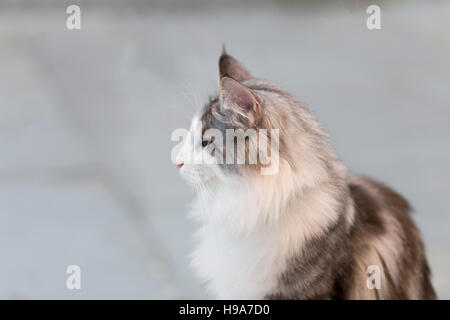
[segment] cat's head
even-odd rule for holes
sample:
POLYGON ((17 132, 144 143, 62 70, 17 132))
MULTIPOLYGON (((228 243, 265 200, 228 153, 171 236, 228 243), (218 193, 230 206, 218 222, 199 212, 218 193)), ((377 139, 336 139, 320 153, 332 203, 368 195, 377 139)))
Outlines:
POLYGON ((219 60, 219 80, 218 91, 192 120, 190 129, 176 158, 176 163, 180 170, 182 176, 195 186, 206 187, 211 184, 220 183, 234 177, 261 178, 269 176, 276 177, 281 174, 290 175, 298 174, 305 184, 312 183, 322 174, 328 146, 322 130, 310 113, 296 98, 278 86, 267 81, 256 79, 234 58, 223 52, 219 60))

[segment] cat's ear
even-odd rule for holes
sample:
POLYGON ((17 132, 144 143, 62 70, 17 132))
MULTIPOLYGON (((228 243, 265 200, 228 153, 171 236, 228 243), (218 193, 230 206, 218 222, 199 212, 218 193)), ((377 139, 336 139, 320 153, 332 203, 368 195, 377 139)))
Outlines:
POLYGON ((225 48, 223 48, 223 52, 219 59, 219 75, 221 79, 226 76, 235 79, 239 81, 243 81, 252 78, 251 74, 235 59, 226 53, 225 48))
POLYGON ((246 87, 237 81, 229 77, 224 77, 220 79, 219 86, 219 97, 223 110, 230 110, 240 115, 249 121, 253 125, 259 121, 261 113, 261 108, 258 100, 250 89, 246 87))

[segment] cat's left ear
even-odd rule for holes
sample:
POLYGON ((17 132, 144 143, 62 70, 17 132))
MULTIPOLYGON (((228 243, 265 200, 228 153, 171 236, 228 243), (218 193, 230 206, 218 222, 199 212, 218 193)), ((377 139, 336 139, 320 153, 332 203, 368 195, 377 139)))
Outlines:
POLYGON ((219 86, 219 97, 222 107, 226 110, 230 110, 240 115, 249 121, 251 125, 255 125, 259 121, 261 114, 261 108, 258 100, 250 89, 246 87, 237 81, 229 77, 224 77, 220 79, 219 86))
POLYGON ((230 77, 239 81, 243 81, 252 78, 252 75, 235 59, 231 56, 226 53, 225 48, 224 48, 221 56, 219 59, 219 74, 220 78, 226 77, 230 77))

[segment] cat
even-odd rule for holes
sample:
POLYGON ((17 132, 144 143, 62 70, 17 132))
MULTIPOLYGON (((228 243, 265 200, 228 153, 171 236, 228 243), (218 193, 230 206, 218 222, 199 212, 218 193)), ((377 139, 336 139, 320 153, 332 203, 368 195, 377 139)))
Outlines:
MULTIPOLYGON (((219 91, 193 119, 189 133, 182 143, 176 162, 182 176, 191 184, 196 195, 190 214, 200 225, 196 235, 197 245, 192 255, 192 266, 212 296, 219 299, 435 299, 436 295, 430 280, 430 273, 419 231, 410 217, 411 208, 403 197, 386 186, 369 178, 352 175, 330 147, 326 134, 312 114, 299 100, 276 84, 255 78, 234 58, 224 51, 219 60, 219 91), (219 140, 204 134, 212 129, 226 139, 226 129, 279 130, 279 140, 275 142, 279 156, 276 174, 266 175, 260 173, 263 163, 239 164, 234 157, 232 162, 223 163, 224 154, 235 153, 236 138, 228 139, 226 146, 221 145, 219 140), (202 163, 192 161, 196 156, 210 160, 202 163), (196 132, 200 132, 200 138, 195 138, 196 132)), ((254 147, 246 136, 244 140, 246 157, 254 147)))

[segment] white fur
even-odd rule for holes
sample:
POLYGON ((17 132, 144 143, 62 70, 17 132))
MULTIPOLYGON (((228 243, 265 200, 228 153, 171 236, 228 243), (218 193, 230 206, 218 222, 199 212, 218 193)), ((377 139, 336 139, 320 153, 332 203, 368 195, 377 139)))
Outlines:
MULTIPOLYGON (((322 185, 315 185, 325 180, 325 172, 317 165, 304 166, 302 171, 294 172, 286 161, 281 160, 278 175, 264 176, 251 173, 223 176, 218 165, 183 165, 181 172, 193 185, 198 193, 190 215, 201 224, 197 234, 198 245, 192 255, 192 265, 201 279, 207 282, 207 288, 217 299, 261 299, 275 289, 280 276, 285 269, 290 258, 300 253, 305 240, 320 234, 333 222, 337 220, 336 211, 337 204, 332 192, 322 185)), ((184 162, 195 155, 204 151, 188 138, 185 143, 177 161, 184 162)), ((191 130, 199 125, 198 119, 194 118, 191 130)))
MULTIPOLYGON (((199 200, 191 213, 202 216, 203 223, 197 234, 200 243, 192 256, 192 265, 202 279, 208 282, 208 288, 217 298, 226 299, 260 299, 275 289, 279 277, 286 267, 287 262, 294 254, 299 253, 305 240, 316 234, 320 234, 335 219, 334 210, 334 201, 325 195, 314 192, 306 192, 291 204, 278 212, 279 218, 275 221, 263 223, 256 218, 261 217, 264 209, 271 209, 261 207, 261 203, 270 203, 257 191, 248 189, 244 182, 240 188, 237 184, 225 185, 217 191, 212 200, 203 202, 199 200)), ((285 205, 275 201, 269 205, 285 205)), ((272 194, 265 194, 267 198, 272 194)))

